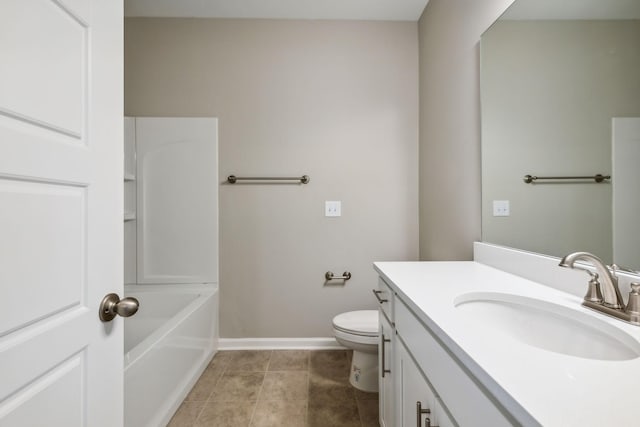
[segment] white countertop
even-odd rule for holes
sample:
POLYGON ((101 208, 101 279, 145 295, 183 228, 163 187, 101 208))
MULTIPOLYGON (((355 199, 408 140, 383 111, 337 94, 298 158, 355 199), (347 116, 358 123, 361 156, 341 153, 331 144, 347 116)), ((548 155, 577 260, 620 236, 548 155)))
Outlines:
MULTIPOLYGON (((492 292, 512 294, 546 301, 594 316, 628 334, 640 343, 640 328, 592 311, 581 306, 581 298, 499 270, 476 262, 380 262, 373 264, 376 270, 412 310, 505 408, 525 424, 532 418, 544 426, 640 426, 640 412, 636 409, 640 401, 640 394, 635 393, 640 382, 640 358, 610 361, 583 358, 541 349, 483 327, 482 322, 471 321, 456 308, 454 302, 459 295, 471 292, 492 292)), ((588 280, 585 275, 585 292, 588 280)))

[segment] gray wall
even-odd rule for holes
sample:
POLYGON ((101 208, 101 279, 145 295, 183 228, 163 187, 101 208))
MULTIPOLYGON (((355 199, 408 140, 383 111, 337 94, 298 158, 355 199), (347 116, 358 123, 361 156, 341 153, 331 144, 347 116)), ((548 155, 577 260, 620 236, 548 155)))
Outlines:
POLYGON ((134 18, 125 22, 125 114, 131 116, 214 116, 219 118, 220 192, 220 240, 221 337, 298 337, 331 336, 331 318, 342 311, 375 307, 371 289, 377 284, 371 263, 378 260, 413 260, 418 258, 418 50, 417 23, 404 22, 287 21, 269 20, 155 19, 134 18), (310 175, 309 185, 230 185, 223 183, 227 175, 310 175), (354 277, 343 286, 326 286, 323 273, 329 269, 338 274, 348 269, 354 277), (324 200, 342 200, 343 217, 324 218, 324 200))
POLYGON ((595 253, 609 263, 613 262, 612 249, 612 183, 548 183, 529 185, 522 183, 522 176, 528 174, 542 176, 612 174, 611 117, 640 117, 640 47, 640 20, 604 21, 577 20, 573 21, 500 21, 488 31, 482 42, 483 166, 483 239, 490 242, 558 256, 579 250, 595 253), (491 200, 511 200, 511 217, 492 217, 491 200))
POLYGON ((420 258, 424 260, 462 260, 473 259, 472 242, 481 238, 481 198, 479 74, 479 41, 481 35, 514 0, 430 0, 419 22, 420 64, 420 163, 419 191, 420 195, 420 258))
POLYGON ((640 230, 637 214, 640 209, 640 174, 638 174, 638 162, 640 158, 640 117, 634 118, 614 118, 613 131, 612 163, 614 167, 612 176, 613 186, 613 257, 617 264, 640 270, 640 247, 638 243, 638 234, 640 230))

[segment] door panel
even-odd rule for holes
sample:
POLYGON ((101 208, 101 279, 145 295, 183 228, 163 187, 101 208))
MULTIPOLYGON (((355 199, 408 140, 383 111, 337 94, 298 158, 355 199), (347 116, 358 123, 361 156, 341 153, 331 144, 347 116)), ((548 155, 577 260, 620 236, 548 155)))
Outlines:
POLYGON ((0 283, 21 284, 20 286, 5 286, 4 293, 10 301, 25 302, 7 305, 0 312, 0 337, 37 321, 49 321, 55 314, 71 307, 78 307, 86 293, 85 255, 86 229, 86 195, 83 187, 49 183, 20 181, 0 178, 0 228, 0 233, 3 237, 0 243, 0 258, 5 266, 0 271, 0 283))
POLYGON ((40 412, 44 408, 51 408, 47 413, 46 424, 53 426, 75 426, 82 425, 86 415, 82 403, 85 362, 84 353, 75 356, 71 359, 52 368, 50 372, 42 376, 34 383, 17 394, 2 408, 7 414, 0 413, 0 426, 29 426, 34 425, 34 415, 40 412))
POLYGON ((87 47, 88 29, 84 23, 88 17, 78 16, 67 10, 63 4, 45 0, 4 0, 2 8, 3 14, 3 24, 0 30, 0 39, 6 40, 3 44, 3 61, 13 66, 0 67, 0 107, 5 114, 69 135, 78 139, 82 139, 86 115, 87 47), (12 44, 5 50, 5 43, 10 40, 12 44), (55 37, 43 37, 43 34, 55 34, 55 37), (32 102, 36 98, 40 102, 32 102))
POLYGON ((3 379, 0 383, 0 421, 2 416, 11 406, 10 402, 16 393, 20 393, 26 384, 38 382, 40 378, 68 359, 81 352, 86 348, 86 338, 90 332, 89 323, 93 321, 93 314, 85 308, 71 310, 58 315, 54 319, 27 327, 21 329, 2 339, 2 351, 0 351, 0 365, 3 379))
POLYGON ((69 426, 117 426, 122 424, 122 318, 105 325, 98 318, 98 306, 105 293, 122 292, 122 6, 121 2, 94 0, 3 0, 0 5, 0 124, 0 283, 3 304, 0 319, 0 426, 64 425, 69 426))

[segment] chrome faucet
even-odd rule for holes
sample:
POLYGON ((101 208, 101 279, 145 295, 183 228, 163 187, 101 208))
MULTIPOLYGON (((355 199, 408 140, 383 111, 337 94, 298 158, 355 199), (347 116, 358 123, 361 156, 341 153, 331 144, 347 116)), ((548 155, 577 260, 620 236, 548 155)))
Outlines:
POLYGON ((618 285, 618 279, 615 273, 619 270, 635 273, 639 273, 621 268, 615 264, 609 267, 605 265, 601 259, 591 253, 585 252, 577 252, 566 255, 561 260, 558 266, 586 271, 590 276, 589 287, 582 304, 584 306, 640 327, 640 283, 635 282, 631 284, 631 291, 629 295, 629 303, 625 306, 618 285), (585 267, 576 264, 574 263, 579 260, 590 262, 596 268, 596 274, 585 267), (599 280, 600 276, 602 279, 602 287, 599 280))
MULTIPOLYGON (((591 285, 598 289, 598 277, 602 281, 600 289, 602 293, 602 299, 601 303, 605 306, 613 309, 624 310, 625 306, 618 285, 618 280, 615 274, 615 266, 612 272, 599 257, 587 252, 574 252, 563 257, 559 264, 560 267, 574 268, 586 271, 591 276, 592 280, 591 285), (588 261, 596 268, 597 274, 592 273, 591 271, 583 267, 573 265, 578 260, 588 261)), ((592 302, 596 302, 593 296, 594 290, 590 289, 589 293, 593 297, 589 298, 592 302)))

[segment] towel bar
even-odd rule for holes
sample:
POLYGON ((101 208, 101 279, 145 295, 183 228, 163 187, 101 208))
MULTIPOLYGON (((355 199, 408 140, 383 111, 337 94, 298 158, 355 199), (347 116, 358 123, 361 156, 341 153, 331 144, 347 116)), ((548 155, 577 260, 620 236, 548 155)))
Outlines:
POLYGON ((229 183, 233 184, 240 180, 251 181, 300 181, 300 183, 305 184, 310 183, 310 178, 307 174, 300 177, 240 177, 233 175, 229 175, 227 179, 229 183))
POLYGON ((593 180, 597 183, 600 183, 606 180, 610 180, 612 176, 608 175, 597 174, 593 176, 555 176, 545 177, 533 176, 528 174, 524 176, 523 181, 526 183, 531 183, 535 181, 542 180, 593 180))

